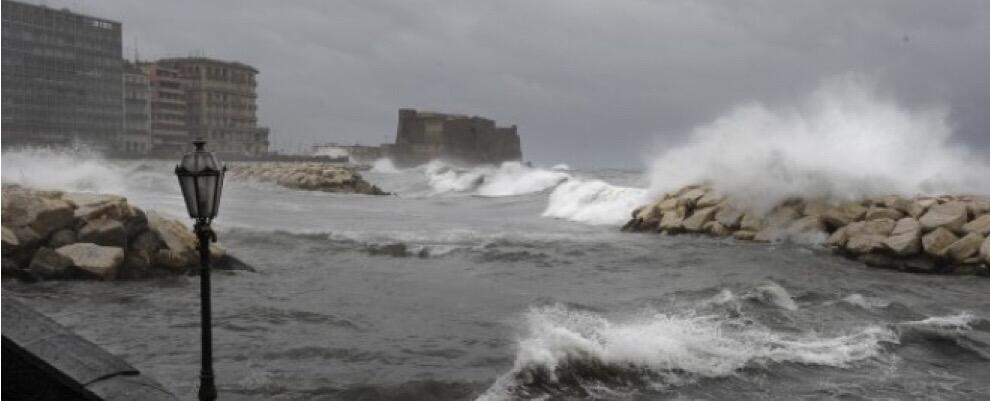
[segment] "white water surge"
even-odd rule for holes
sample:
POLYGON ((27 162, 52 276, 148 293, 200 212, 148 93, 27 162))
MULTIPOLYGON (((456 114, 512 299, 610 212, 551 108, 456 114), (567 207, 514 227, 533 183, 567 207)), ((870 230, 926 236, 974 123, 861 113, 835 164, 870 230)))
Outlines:
POLYGON ((947 111, 941 107, 910 109, 880 94, 865 79, 854 76, 843 76, 826 82, 809 96, 796 104, 772 106, 756 102, 738 106, 710 123, 696 127, 685 145, 662 150, 651 166, 651 195, 655 196, 691 183, 708 182, 746 206, 766 209, 789 197, 849 199, 892 194, 906 195, 947 193, 958 194, 990 194, 990 166, 963 147, 953 143, 947 111))
POLYGON ((634 378, 651 377, 654 386, 682 385, 701 378, 726 377, 750 365, 762 366, 772 362, 783 362, 840 367, 881 354, 883 343, 895 343, 899 340, 892 329, 879 326, 868 326, 839 335, 827 336, 810 333, 784 333, 723 316, 711 315, 654 313, 631 321, 614 321, 592 313, 569 310, 561 306, 531 309, 525 318, 527 336, 519 343, 514 368, 496 382, 479 400, 512 399, 528 386, 547 388, 561 382, 579 382, 590 387, 596 387, 595 381, 607 380, 614 374, 616 382, 625 382, 634 378), (590 371, 594 376, 584 377, 590 371))
POLYGON ((76 152, 29 148, 16 151, 4 152, 2 158, 2 183, 7 184, 18 184, 40 189, 125 194, 127 189, 126 181, 123 173, 119 167, 109 163, 96 154, 87 152, 76 152))

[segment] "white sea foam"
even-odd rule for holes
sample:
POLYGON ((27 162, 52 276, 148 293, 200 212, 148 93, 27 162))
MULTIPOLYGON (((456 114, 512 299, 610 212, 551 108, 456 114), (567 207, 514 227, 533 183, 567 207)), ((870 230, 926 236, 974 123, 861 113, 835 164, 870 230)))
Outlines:
POLYGON ((18 184, 40 189, 125 194, 126 190, 125 170, 119 166, 111 164, 97 154, 85 152, 60 151, 45 149, 35 149, 29 148, 2 152, 2 183, 7 184, 18 184))
POLYGON ((745 298, 756 300, 765 304, 774 306, 791 311, 796 311, 798 307, 791 296, 786 289, 774 282, 769 281, 759 285, 745 295, 745 298))
POLYGON ((614 186, 600 180, 590 180, 572 179, 556 187, 549 197, 547 206, 542 215, 546 217, 560 218, 585 223, 599 225, 614 225, 621 224, 629 219, 630 211, 646 201, 644 189, 614 186))
POLYGON ((772 362, 785 362, 843 367, 850 363, 879 355, 884 342, 896 343, 898 339, 890 329, 878 326, 870 326, 832 337, 810 334, 796 334, 777 332, 759 325, 745 324, 720 316, 677 315, 657 313, 626 322, 613 321, 596 314, 569 310, 561 306, 531 309, 525 316, 526 334, 520 342, 512 371, 501 377, 479 400, 512 399, 515 391, 530 384, 553 385, 563 379, 593 382, 601 378, 580 376, 592 372, 614 372, 614 370, 581 369, 579 365, 608 366, 629 371, 630 376, 641 377, 643 370, 658 378, 656 385, 677 385, 700 378, 730 376, 744 367, 772 362), (537 379, 544 383, 533 383, 537 379))
POLYGON ((858 293, 854 293, 841 299, 842 302, 867 310, 871 310, 880 308, 884 308, 890 305, 889 301, 880 298, 872 297, 866 297, 858 293))
POLYGON ((888 194, 910 195, 944 193, 990 194, 990 166, 951 141, 952 133, 943 107, 909 109, 882 95, 864 78, 856 76, 842 76, 826 82, 806 99, 794 105, 776 106, 754 103, 738 106, 709 124, 696 127, 685 145, 664 150, 652 163, 650 191, 653 196, 693 183, 708 182, 743 205, 764 210, 792 196, 849 199, 888 194))
POLYGON ((450 193, 469 193, 482 196, 498 197, 524 195, 543 191, 553 187, 570 178, 569 174, 562 172, 530 167, 518 162, 505 162, 498 166, 481 166, 469 168, 461 168, 438 161, 432 161, 423 167, 428 183, 435 193, 441 194, 450 193))
POLYGON ((372 165, 371 172, 383 174, 395 174, 400 173, 400 170, 396 167, 391 159, 386 158, 382 158, 375 161, 372 165))

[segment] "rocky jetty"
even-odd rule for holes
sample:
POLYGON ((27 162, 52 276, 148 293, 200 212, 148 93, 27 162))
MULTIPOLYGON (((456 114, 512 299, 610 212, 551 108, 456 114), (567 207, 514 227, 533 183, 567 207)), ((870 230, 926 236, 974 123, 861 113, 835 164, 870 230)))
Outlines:
MULTIPOLYGON (((106 280, 140 278, 163 274, 181 274, 198 265, 197 239, 190 229, 180 222, 130 205, 124 197, 114 195, 35 190, 15 185, 4 185, 2 189, 2 272, 5 277, 12 276, 31 280, 38 279, 89 278, 106 280)), ((211 248, 216 267, 244 267, 215 243, 211 248)))
POLYGON ((869 265, 915 272, 977 274, 990 274, 990 199, 973 196, 946 196, 909 198, 898 196, 889 196, 858 201, 833 202, 817 199, 790 199, 772 208, 769 212, 759 213, 739 207, 728 197, 707 186, 693 185, 665 195, 659 201, 639 207, 633 211, 631 220, 622 228, 627 231, 704 234, 717 237, 731 237, 741 240, 766 242, 784 240, 822 244, 846 256, 860 260, 869 265))
POLYGON ((304 190, 375 195, 390 195, 376 186, 369 183, 353 168, 322 163, 268 162, 270 163, 254 163, 236 164, 231 167, 228 173, 229 177, 236 179, 247 179, 273 183, 287 188, 304 190))

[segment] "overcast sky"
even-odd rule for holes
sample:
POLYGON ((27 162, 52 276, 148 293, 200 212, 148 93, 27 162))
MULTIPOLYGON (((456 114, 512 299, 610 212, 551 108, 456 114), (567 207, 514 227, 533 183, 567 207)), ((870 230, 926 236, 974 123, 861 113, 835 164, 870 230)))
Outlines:
POLYGON ((540 163, 566 162, 578 166, 641 167, 645 149, 682 140, 692 127, 709 122, 735 104, 752 100, 782 104, 804 96, 824 79, 849 72, 868 76, 877 86, 906 105, 947 104, 959 143, 990 154, 990 1, 721 1, 412 1, 216 1, 48 0, 43 3, 123 22, 126 57, 133 58, 135 43, 142 59, 195 54, 249 63, 259 69, 259 122, 271 127, 274 148, 298 148, 318 142, 377 144, 394 140, 397 108, 406 107, 488 116, 503 125, 518 124, 525 158, 540 163))

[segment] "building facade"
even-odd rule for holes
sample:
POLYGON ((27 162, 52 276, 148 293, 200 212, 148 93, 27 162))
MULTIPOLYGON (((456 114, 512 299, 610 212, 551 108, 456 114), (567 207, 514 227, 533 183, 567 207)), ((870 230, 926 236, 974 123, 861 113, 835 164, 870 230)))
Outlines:
POLYGON ((64 146, 86 145, 99 149, 109 149, 121 133, 123 112, 121 46, 121 24, 114 21, 9 0, 2 1, 2 141, 4 146, 45 145, 64 146))
POLYGON ((521 159, 521 148, 516 126, 506 127, 497 127, 494 121, 483 117, 420 111, 409 109, 400 109, 397 130, 396 141, 390 152, 395 161, 403 165, 412 165, 424 163, 436 159, 443 159, 472 164, 496 164, 505 161, 521 159))
POLYGON ((269 142, 269 128, 258 126, 257 111, 256 77, 258 70, 244 63, 220 61, 201 57, 164 58, 157 63, 178 71, 183 82, 188 110, 186 122, 191 136, 204 138, 208 140, 213 151, 223 154, 242 156, 258 156, 268 152, 269 142))
POLYGON ((123 65, 123 104, 124 108, 122 132, 117 145, 118 151, 130 154, 147 154, 151 149, 152 144, 151 135, 151 124, 150 82, 146 73, 139 66, 125 61, 123 65))
POLYGON ((157 62, 140 64, 149 81, 150 125, 150 147, 152 151, 161 154, 179 153, 190 143, 191 139, 187 124, 187 110, 186 93, 184 89, 184 83, 177 70, 157 62))

